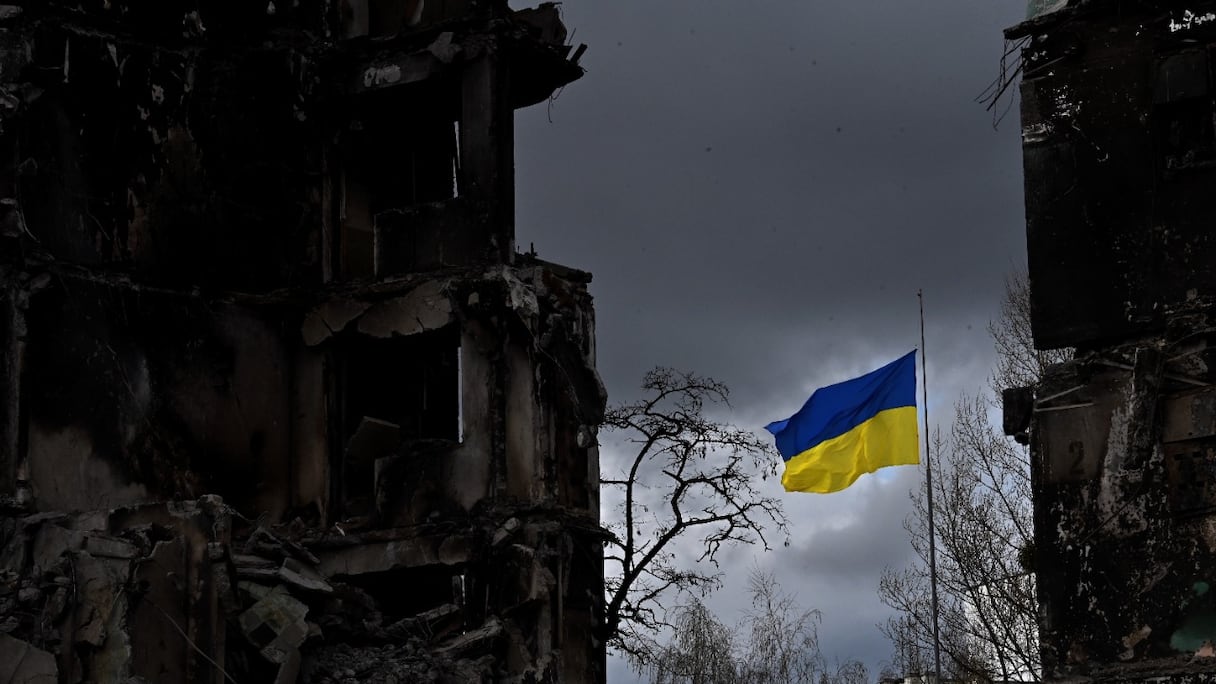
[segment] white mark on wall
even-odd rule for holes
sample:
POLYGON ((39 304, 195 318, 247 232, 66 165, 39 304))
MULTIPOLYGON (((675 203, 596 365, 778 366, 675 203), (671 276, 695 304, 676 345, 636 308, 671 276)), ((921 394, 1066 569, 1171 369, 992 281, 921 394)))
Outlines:
POLYGON ((1122 491, 1119 486, 1124 465, 1130 445, 1128 440, 1131 429, 1131 417, 1128 405, 1131 401, 1130 397, 1124 396, 1122 402, 1111 412, 1105 453, 1100 473, 1100 486, 1097 507, 1103 519, 1113 519, 1120 509, 1122 491))
POLYGON ((1185 10, 1179 20, 1169 19, 1169 31, 1174 32, 1191 29, 1210 22, 1216 21, 1216 13, 1209 12, 1201 14, 1194 13, 1190 10, 1185 10))
POLYGON ((1025 144, 1041 142, 1047 140, 1050 136, 1054 129, 1049 123, 1030 124, 1023 127, 1022 133, 1023 143, 1025 144))
POLYGON ((152 85, 151 93, 152 101, 157 104, 164 104, 164 90, 162 86, 155 84, 152 85))
POLYGON ((369 67, 365 72, 363 76, 363 85, 368 88, 377 86, 394 84, 398 82, 402 79, 402 73, 401 68, 397 65, 378 66, 369 67))
POLYGON ((1075 118, 1079 111, 1079 105, 1070 90, 1065 87, 1060 87, 1054 94, 1053 101, 1055 106, 1056 116, 1063 118, 1075 118))

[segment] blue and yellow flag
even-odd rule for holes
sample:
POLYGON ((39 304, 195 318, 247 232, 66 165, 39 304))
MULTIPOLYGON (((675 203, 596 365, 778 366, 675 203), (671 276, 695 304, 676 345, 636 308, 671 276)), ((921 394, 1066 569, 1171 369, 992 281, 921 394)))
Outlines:
POLYGON ((777 448, 787 463, 781 482, 787 491, 826 493, 845 489, 862 475, 887 466, 919 463, 917 420, 915 395, 916 391, 915 350, 895 361, 863 376, 816 390, 801 409, 790 418, 769 424, 766 429, 775 436, 777 448))

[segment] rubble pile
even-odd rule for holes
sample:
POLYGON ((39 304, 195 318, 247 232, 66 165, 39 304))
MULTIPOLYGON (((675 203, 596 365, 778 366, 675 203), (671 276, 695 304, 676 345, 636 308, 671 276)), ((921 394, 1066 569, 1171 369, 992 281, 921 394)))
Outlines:
POLYGON ((0 660, 5 682, 146 682, 132 672, 140 659, 158 661, 159 671, 186 677, 191 661, 206 661, 223 679, 241 681, 373 683, 511 681, 500 658, 513 618, 523 619, 555 588, 556 580, 537 559, 552 552, 562 533, 553 523, 526 523, 512 516, 496 526, 489 516, 469 521, 462 533, 417 534, 396 536, 393 530, 323 534, 299 521, 268 527, 244 519, 216 496, 205 496, 196 501, 146 505, 91 514, 41 514, 3 518, 0 527, 0 660), (503 618, 485 613, 485 601, 471 600, 469 572, 478 566, 495 567, 506 580, 479 587, 482 593, 508 594, 513 605, 503 618), (511 542, 545 537, 538 547, 511 542))

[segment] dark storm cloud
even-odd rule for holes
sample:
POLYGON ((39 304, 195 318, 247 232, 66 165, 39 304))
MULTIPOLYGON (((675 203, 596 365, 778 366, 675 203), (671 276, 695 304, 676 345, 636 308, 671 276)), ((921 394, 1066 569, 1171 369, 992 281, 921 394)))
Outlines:
MULTIPOLYGON (((1001 30, 1022 18, 1021 2, 865 0, 567 0, 562 7, 575 43, 585 42, 587 75, 552 102, 517 115, 518 240, 546 258, 594 272, 600 372, 614 402, 635 397, 642 372, 659 363, 714 376, 731 385, 734 410, 720 416, 754 430, 797 409, 813 388, 873 369, 919 344, 916 290, 926 291, 931 422, 945 424, 958 393, 983 388, 993 359, 985 324, 996 316, 1005 276, 1024 262, 1021 168, 1016 112, 995 132, 988 112, 972 101, 994 78, 1003 49, 1001 30)), ((847 491, 829 496, 790 495, 785 499, 792 526, 791 546, 762 555, 746 549, 723 558, 729 586, 710 601, 729 623, 744 606, 747 571, 754 562, 777 573, 784 587, 824 613, 823 640, 828 654, 878 664, 890 650, 875 627, 887 614, 874 594, 882 567, 906 562, 910 551, 901 526, 920 469, 900 468, 864 478, 847 491)), ((611 672, 629 682, 616 662, 611 672)))
POLYGON ((543 107, 521 115, 519 128, 520 240, 537 246, 542 255, 586 267, 596 274, 604 371, 635 375, 654 362, 683 365, 675 352, 654 359, 647 346, 688 348, 681 335, 803 337, 856 317, 873 319, 911 308, 910 296, 921 286, 935 296, 938 316, 969 308, 999 290, 1001 274, 1020 259, 1018 181, 1015 127, 993 133, 986 113, 970 101, 994 74, 1001 45, 991 9, 963 3, 917 9, 924 27, 914 31, 899 4, 791 2, 566 3, 566 19, 593 48, 584 59, 590 73, 555 102, 550 126, 543 107), (980 15, 991 30, 986 36, 974 24, 945 40, 936 32, 980 15))

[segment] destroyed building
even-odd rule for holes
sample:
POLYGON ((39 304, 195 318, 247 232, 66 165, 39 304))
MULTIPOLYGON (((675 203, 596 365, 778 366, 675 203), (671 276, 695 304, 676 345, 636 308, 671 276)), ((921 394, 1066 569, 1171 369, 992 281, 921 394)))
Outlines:
POLYGON ((1032 3, 1032 18, 1006 32, 1006 38, 1019 43, 1022 58, 1021 111, 1032 328, 1039 349, 1075 348, 1074 360, 1050 368, 1033 391, 1010 391, 1005 396, 1006 430, 1030 440, 1036 541, 1031 551, 1039 598, 1043 678, 1047 681, 1213 681, 1216 677, 1216 233, 1216 70, 1216 3, 1059 1, 1032 3))
POLYGON ((0 608, 0 682, 603 682, 603 578, 596 436, 606 397, 594 366, 594 317, 586 273, 515 252, 513 111, 539 103, 583 74, 554 3, 515 12, 502 0, 12 0, 0 6, 0 608))

